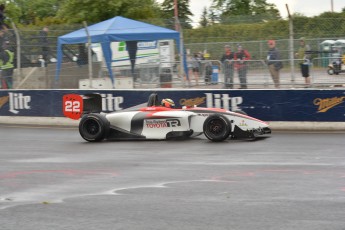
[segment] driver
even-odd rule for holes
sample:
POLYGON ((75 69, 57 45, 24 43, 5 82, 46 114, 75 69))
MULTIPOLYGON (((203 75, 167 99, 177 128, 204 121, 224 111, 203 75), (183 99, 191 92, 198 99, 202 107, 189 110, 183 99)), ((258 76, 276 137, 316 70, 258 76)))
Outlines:
POLYGON ((173 100, 168 98, 165 99, 164 99, 161 101, 161 105, 167 108, 174 108, 175 106, 175 104, 173 100))

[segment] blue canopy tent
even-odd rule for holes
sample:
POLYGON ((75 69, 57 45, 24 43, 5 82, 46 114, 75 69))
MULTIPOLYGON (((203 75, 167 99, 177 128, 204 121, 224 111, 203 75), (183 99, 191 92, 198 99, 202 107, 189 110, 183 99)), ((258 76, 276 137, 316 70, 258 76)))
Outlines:
MULTIPOLYGON (((179 32, 161 27, 129 19, 119 16, 107 20, 87 27, 87 30, 84 28, 58 37, 57 52, 57 63, 55 79, 57 82, 59 78, 63 54, 62 49, 63 44, 71 44, 88 43, 88 39, 87 31, 88 32, 92 43, 99 43, 101 44, 104 57, 109 74, 112 81, 114 84, 114 78, 111 66, 112 59, 111 42, 116 41, 126 41, 129 50, 130 59, 135 61, 137 41, 149 41, 167 39, 175 39, 178 48, 180 44, 180 37, 179 32)), ((132 64, 132 69, 134 66, 134 61, 132 64)))

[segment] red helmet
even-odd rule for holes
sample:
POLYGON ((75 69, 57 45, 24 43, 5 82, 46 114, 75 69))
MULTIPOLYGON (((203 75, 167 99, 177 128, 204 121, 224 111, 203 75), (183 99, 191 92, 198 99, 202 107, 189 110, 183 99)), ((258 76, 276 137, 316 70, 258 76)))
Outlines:
POLYGON ((171 99, 165 98, 167 99, 163 99, 161 102, 161 105, 167 108, 174 108, 175 106, 175 104, 173 100, 171 99))

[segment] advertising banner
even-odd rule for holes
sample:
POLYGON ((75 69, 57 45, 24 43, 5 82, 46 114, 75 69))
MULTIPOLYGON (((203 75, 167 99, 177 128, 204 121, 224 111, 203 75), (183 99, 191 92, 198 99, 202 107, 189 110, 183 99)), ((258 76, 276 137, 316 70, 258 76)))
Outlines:
POLYGON ((186 90, 160 89, 158 90, 0 90, 0 116, 31 116, 62 117, 64 109, 78 109, 72 103, 63 99, 64 95, 72 94, 85 95, 95 93, 100 94, 102 98, 102 108, 103 112, 108 112, 145 107, 149 96, 153 92, 158 93, 160 99, 167 98, 173 99, 177 108, 185 106, 211 107, 222 108, 233 111, 243 111, 249 115, 262 120, 271 121, 345 121, 345 90, 313 90, 309 89, 303 90, 216 90, 186 90))

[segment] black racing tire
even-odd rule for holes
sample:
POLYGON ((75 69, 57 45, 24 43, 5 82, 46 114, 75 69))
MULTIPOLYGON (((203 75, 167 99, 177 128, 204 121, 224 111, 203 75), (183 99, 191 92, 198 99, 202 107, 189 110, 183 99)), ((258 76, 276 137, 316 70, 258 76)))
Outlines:
POLYGON ((215 115, 211 115, 204 121, 203 128, 204 135, 210 140, 214 142, 220 142, 225 140, 229 137, 231 129, 231 124, 230 122, 225 116, 217 114, 213 114, 215 115))
POLYGON ((94 113, 90 113, 92 114, 87 114, 83 116, 79 124, 79 132, 83 139, 90 142, 97 142, 101 141, 105 138, 109 131, 109 121, 103 115, 94 113))

